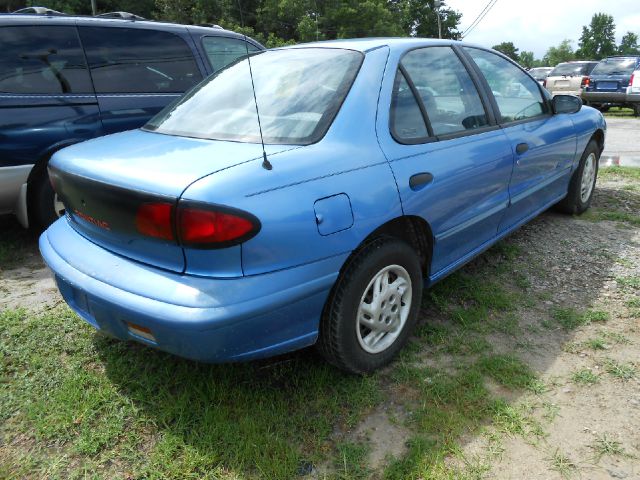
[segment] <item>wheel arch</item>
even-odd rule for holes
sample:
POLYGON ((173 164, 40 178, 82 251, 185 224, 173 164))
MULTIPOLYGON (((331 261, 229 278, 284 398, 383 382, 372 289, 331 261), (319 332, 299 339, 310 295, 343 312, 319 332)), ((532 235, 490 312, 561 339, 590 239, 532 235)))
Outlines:
POLYGON ((603 130, 599 128, 594 132, 594 133, 589 141, 593 140, 597 143, 599 150, 599 152, 601 155, 604 149, 605 135, 603 130))
POLYGON ((431 227, 427 221, 422 217, 410 215, 404 215, 392 219, 381 225, 369 234, 358 246, 352 253, 343 266, 342 271, 349 264, 349 260, 353 257, 367 245, 374 240, 380 237, 390 237, 397 238, 404 241, 414 249, 419 257, 423 276, 425 279, 430 275, 431 265, 433 251, 434 239, 431 227))

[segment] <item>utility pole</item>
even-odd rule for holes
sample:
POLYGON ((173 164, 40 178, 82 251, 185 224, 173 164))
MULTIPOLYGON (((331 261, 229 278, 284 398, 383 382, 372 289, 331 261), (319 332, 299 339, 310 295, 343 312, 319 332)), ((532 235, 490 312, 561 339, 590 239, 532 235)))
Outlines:
POLYGON ((441 0, 434 0, 434 5, 437 18, 438 26, 438 34, 440 39, 442 39, 441 24, 440 10, 439 10, 441 6, 441 0))
POLYGON ((92 13, 94 17, 95 16, 97 15, 97 4, 96 6, 97 0, 91 0, 92 13))

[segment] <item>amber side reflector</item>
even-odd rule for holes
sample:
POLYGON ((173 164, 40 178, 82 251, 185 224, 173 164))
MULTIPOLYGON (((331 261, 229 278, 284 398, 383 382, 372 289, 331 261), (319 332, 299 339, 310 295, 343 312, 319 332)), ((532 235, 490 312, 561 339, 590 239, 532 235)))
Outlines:
POLYGON ((128 328, 129 332, 135 335, 146 339, 155 343, 156 343, 156 339, 149 328, 128 322, 125 322, 128 328))

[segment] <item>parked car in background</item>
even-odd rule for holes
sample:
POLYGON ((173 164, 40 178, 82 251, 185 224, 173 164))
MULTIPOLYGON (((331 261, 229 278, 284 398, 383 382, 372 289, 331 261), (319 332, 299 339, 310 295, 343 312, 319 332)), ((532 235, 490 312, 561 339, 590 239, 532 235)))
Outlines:
POLYGON ((549 74, 553 69, 553 67, 536 67, 528 70, 528 73, 537 81, 543 86, 545 81, 549 74))
POLYGON ((50 176, 67 212, 40 237, 40 249, 69 305, 94 327, 120 339, 131 340, 195 360, 213 362, 250 360, 316 344, 328 361, 349 372, 368 373, 390 362, 410 337, 421 307, 423 285, 437 282, 552 205, 577 215, 587 209, 591 201, 606 128, 602 114, 572 96, 558 95, 554 99, 516 63, 495 51, 451 41, 417 39, 365 39, 314 43, 267 51, 251 57, 252 78, 245 58, 207 80, 140 129, 84 142, 56 153, 49 164, 50 176))
POLYGON ((598 63, 597 61, 573 61, 558 64, 549 74, 544 85, 553 96, 559 94, 573 95, 580 97, 583 90, 588 85, 589 75, 598 63))
POLYGON ((259 43, 235 33, 218 28, 198 27, 155 22, 56 15, 0 14, 0 139, 0 214, 14 213, 25 227, 30 224, 37 229, 43 229, 60 216, 64 206, 56 199, 47 177, 47 163, 52 154, 63 147, 102 135, 140 127, 163 108, 211 73, 219 70, 242 55, 264 49, 259 43))
POLYGON ((636 115, 640 115, 640 97, 629 91, 635 78, 634 72, 640 69, 640 56, 615 56, 601 60, 591 73, 588 86, 583 92, 582 97, 586 103, 600 109, 607 109, 612 106, 620 106, 633 108, 636 115))
POLYGON ((637 70, 632 74, 627 91, 627 103, 633 104, 634 112, 635 116, 640 116, 640 70, 637 70))

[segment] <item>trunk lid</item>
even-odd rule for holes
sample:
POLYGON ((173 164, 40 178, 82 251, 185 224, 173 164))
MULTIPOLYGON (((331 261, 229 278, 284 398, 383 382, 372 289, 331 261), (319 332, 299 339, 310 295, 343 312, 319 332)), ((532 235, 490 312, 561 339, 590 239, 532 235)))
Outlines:
MULTIPOLYGON (((167 216, 171 207, 175 207, 185 189, 198 179, 241 163, 262 158, 262 150, 259 144, 194 139, 136 130, 100 138, 64 149, 54 155, 49 165, 50 177, 55 189, 66 208, 66 215, 73 228, 96 244, 126 257, 169 270, 180 272, 185 271, 185 257, 183 247, 175 240, 150 237, 139 232, 137 211, 144 204, 167 204, 167 216)), ((267 154, 273 154, 291 147, 279 145, 267 147, 267 154)))

